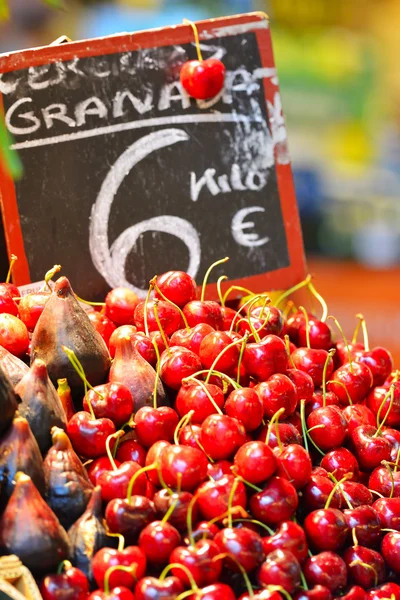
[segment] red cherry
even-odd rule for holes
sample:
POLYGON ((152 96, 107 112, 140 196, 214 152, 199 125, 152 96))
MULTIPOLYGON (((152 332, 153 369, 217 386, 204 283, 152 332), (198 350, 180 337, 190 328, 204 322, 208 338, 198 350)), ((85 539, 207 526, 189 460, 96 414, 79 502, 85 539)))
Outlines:
POLYGON ((307 333, 309 337, 310 347, 314 349, 319 349, 330 350, 333 346, 331 330, 327 324, 315 318, 310 318, 308 321, 308 325, 304 322, 298 327, 298 346, 307 346, 307 333))
POLYGON ((5 313, 0 313, 0 345, 10 352, 12 354, 20 358, 27 354, 29 343, 29 333, 24 323, 14 315, 5 313))
MULTIPOLYGON (((204 483, 199 487, 197 492, 198 496, 197 504, 201 514, 204 519, 210 520, 225 514, 228 508, 229 499, 235 479, 233 475, 227 475, 216 481, 209 481, 204 483)), ((245 509, 247 502, 246 490, 243 483, 239 481, 233 495, 232 506, 241 506, 245 509)))
MULTIPOLYGON (((283 328, 283 316, 281 311, 277 308, 271 305, 267 306, 256 306, 251 309, 250 313, 252 317, 262 319, 263 328, 260 333, 264 335, 271 334, 281 336, 283 328)), ((242 321, 242 323, 246 324, 246 321, 242 321)))
MULTIPOLYGON (((381 551, 384 559, 389 567, 396 573, 400 573, 400 533, 394 532, 390 532, 385 535, 382 542, 381 551)), ((383 578, 378 582, 381 583, 383 578)))
POLYGON ((66 561, 64 569, 61 573, 47 575, 43 580, 40 586, 40 590, 43 600, 86 600, 89 593, 89 583, 86 577, 82 571, 74 567, 66 561))
POLYGON ((134 312, 139 300, 138 296, 130 289, 119 287, 120 288, 115 288, 108 293, 105 300, 105 315, 117 326, 132 324, 134 323, 134 312))
POLYGON ((317 550, 338 550, 344 546, 349 530, 348 526, 343 514, 340 510, 333 508, 327 508, 314 511, 307 516, 304 522, 304 527, 309 543, 317 550))
POLYGON ((199 448, 200 437, 201 433, 201 428, 199 425, 191 424, 183 427, 179 432, 179 443, 183 445, 189 446, 195 448, 199 448))
POLYGON ((298 504, 298 498, 296 490, 290 482, 281 477, 272 477, 266 484, 263 490, 253 495, 250 500, 250 509, 255 518, 267 524, 273 525, 278 524, 291 518, 297 510, 298 504))
MULTIPOLYGON (((219 580, 222 568, 222 560, 212 560, 220 553, 220 549, 213 540, 201 540, 193 546, 186 547, 180 546, 176 547, 172 552, 170 558, 170 564, 176 563, 184 565, 191 573, 196 584, 201 587, 211 584, 219 580)), ((175 567, 171 569, 174 576, 178 577, 186 586, 190 585, 187 575, 182 569, 175 567)))
POLYGON ((285 373, 288 378, 292 381, 295 386, 297 394, 297 398, 300 399, 311 400, 313 396, 314 390, 314 383, 310 375, 298 369, 289 368, 285 373))
POLYGON ((50 292, 37 292, 35 293, 27 294, 20 299, 17 309, 17 312, 11 313, 17 315, 19 310, 19 317, 31 333, 34 329, 38 320, 43 311, 45 305, 50 296, 50 292))
MULTIPOLYGON (((197 523, 192 532, 192 536, 195 542, 201 539, 214 539, 216 535, 220 530, 215 523, 210 523, 207 521, 201 521, 197 523)), ((187 536, 184 541, 186 545, 190 545, 190 541, 187 536)))
POLYGON ((132 592, 127 588, 120 586, 121 587, 116 587, 112 589, 108 593, 102 590, 95 590, 88 596, 88 600, 135 600, 132 592))
POLYGON ((400 497, 400 472, 393 470, 389 465, 378 467, 371 473, 368 483, 369 490, 374 490, 383 496, 387 497, 391 496, 400 497))
MULTIPOLYGON (((86 468, 89 478, 93 484, 93 485, 97 485, 97 479, 103 471, 107 471, 112 470, 113 466, 108 456, 101 456, 101 457, 94 459, 91 463, 86 466, 86 468)), ((117 458, 113 460, 118 468, 121 464, 117 458)))
POLYGON ((232 589, 229 585, 222 583, 216 583, 205 587, 199 592, 200 596, 197 594, 198 598, 202 600, 235 600, 236 597, 232 589))
POLYGON ((400 447, 400 431, 390 428, 384 427, 381 432, 382 436, 390 442, 391 446, 391 459, 394 463, 396 461, 398 452, 400 447))
MULTIPOLYGON (((159 517, 160 518, 165 516, 172 506, 173 510, 169 518, 169 523, 175 527, 179 532, 185 532, 187 528, 187 522, 189 506, 193 499, 193 495, 186 491, 179 491, 172 494, 167 489, 163 489, 156 492, 153 499, 155 507, 159 517)), ((192 512, 192 521, 195 522, 197 518, 197 507, 195 503, 192 512)))
POLYGON ((237 474, 247 481, 254 484, 260 483, 270 478, 276 472, 277 461, 270 447, 260 441, 253 441, 246 443, 237 450, 234 459, 234 463, 237 474))
MULTIPOLYGON (((286 333, 289 335, 291 341, 299 347, 299 338, 298 334, 299 332, 299 328, 306 323, 304 312, 298 311, 291 315, 287 320, 285 326, 286 333)), ((309 320, 312 319, 316 319, 315 315, 308 312, 307 315, 309 320)))
POLYGON ((279 410, 283 407, 284 411, 281 415, 281 419, 285 419, 295 411, 297 404, 297 395, 295 386, 285 374, 277 373, 270 376, 268 380, 260 383, 254 388, 263 403, 265 417, 270 418, 279 410))
POLYGON ((88 391, 83 400, 83 407, 85 411, 89 412, 89 401, 93 409, 95 415, 97 419, 104 418, 110 419, 114 423, 116 427, 120 427, 129 421, 133 413, 134 405, 132 395, 128 387, 122 384, 113 382, 100 385, 93 388, 88 391))
MULTIPOLYGON (((170 336, 174 332, 181 328, 182 322, 181 316, 179 310, 171 304, 162 300, 158 300, 157 311, 159 320, 162 328, 166 335, 170 336)), ((155 303, 152 300, 147 303, 147 321, 148 329, 150 332, 159 330, 154 310, 155 303)), ((141 301, 136 306, 134 314, 134 322, 140 331, 144 331, 144 320, 145 302, 141 301)))
POLYGON ((400 532, 400 498, 380 498, 375 501, 372 507, 378 515, 379 519, 382 529, 394 529, 400 532))
POLYGON ((361 469, 368 471, 371 471, 381 464, 382 460, 390 460, 391 443, 388 440, 381 436, 376 436, 377 430, 374 426, 363 425, 354 429, 351 434, 351 439, 353 450, 361 469))
POLYGON ((155 297, 160 299, 163 297, 159 294, 158 290, 169 300, 181 308, 182 308, 189 302, 196 299, 196 283, 190 275, 182 271, 168 271, 157 277, 155 284, 155 297))
POLYGON ((328 351, 321 349, 315 349, 302 347, 296 349, 291 355, 291 359, 296 368, 307 373, 312 379, 316 388, 322 385, 324 367, 327 360, 328 362, 326 372, 326 379, 329 380, 333 372, 334 363, 331 357, 328 359, 328 351))
MULTIPOLYGON (((117 327, 111 335, 109 339, 108 345, 109 351, 111 358, 114 358, 117 346, 120 339, 128 337, 133 337, 137 330, 136 326, 132 325, 122 325, 124 326, 117 327)), ((155 357, 155 352, 153 346, 147 338, 146 338, 149 342, 153 351, 155 357)), ((139 353, 142 354, 139 348, 138 349, 139 353)), ((144 334, 140 334, 145 338, 144 334)), ((154 357, 154 361, 157 359, 154 357)))
POLYGON ((292 595, 300 585, 300 566, 295 556, 288 550, 277 549, 270 553, 267 557, 265 561, 261 566, 257 574, 258 583, 263 586, 279 586, 292 595))
MULTIPOLYGON (((223 529, 215 535, 214 540, 222 553, 226 553, 233 557, 247 572, 252 571, 262 563, 264 556, 263 546, 261 538, 258 534, 246 527, 238 528, 228 528, 223 529)), ((226 558, 224 562, 225 568, 235 571, 239 570, 234 560, 226 558)))
POLYGON ((160 466, 163 479, 167 486, 189 491, 193 489, 203 481, 207 475, 207 459, 204 453, 199 449, 181 445, 169 445, 161 451, 160 458, 160 466))
MULTIPOLYGON (((214 331, 205 336, 200 345, 199 354, 202 364, 205 369, 210 369, 215 360, 226 347, 232 344, 232 340, 226 332, 222 331, 214 331)), ((214 367, 217 370, 226 373, 230 373, 236 364, 237 366, 239 355, 239 350, 238 346, 233 346, 223 353, 214 367)))
MULTIPOLYGON (((161 455, 165 448, 172 446, 168 441, 160 440, 151 446, 148 451, 145 462, 145 466, 156 465, 160 466, 160 459, 161 455)), ((158 473, 156 468, 148 471, 147 474, 148 479, 154 484, 161 487, 161 483, 159 479, 158 473)))
POLYGON ((307 421, 307 426, 309 430, 309 435, 321 450, 329 450, 340 447, 343 443, 346 436, 347 427, 347 423, 341 411, 338 407, 332 405, 319 408, 309 414, 307 421))
POLYGON ((116 459, 121 462, 129 461, 133 461, 137 463, 142 467, 145 465, 146 453, 145 449, 137 440, 133 439, 125 439, 119 444, 116 455, 116 459))
POLYGON ((343 409, 342 413, 345 418, 347 422, 347 428, 349 435, 357 427, 361 425, 370 425, 375 426, 376 422, 376 418, 374 414, 367 406, 363 405, 349 405, 343 409))
POLYGON ((148 576, 139 581, 135 589, 135 600, 172 600, 178 597, 184 590, 183 584, 178 578, 173 576, 167 577, 162 581, 154 577, 148 576))
POLYGON ((178 346, 172 346, 166 349, 161 355, 160 362, 160 375, 163 382, 169 387, 175 390, 179 390, 182 384, 182 379, 192 376, 202 368, 201 362, 198 356, 193 352, 186 348, 178 346))
POLYGON ((380 542, 381 536, 381 524, 377 513, 373 507, 369 506, 361 506, 351 509, 344 509, 343 514, 350 529, 355 529, 356 536, 359 543, 363 546, 374 547, 380 542))
POLYGON ((371 549, 358 545, 349 548, 343 553, 343 558, 347 566, 349 577, 353 583, 367 589, 384 582, 385 576, 385 564, 381 554, 371 549))
POLYGON ((132 574, 121 570, 116 570, 112 572, 109 578, 109 584, 110 588, 121 586, 129 589, 133 589, 137 581, 144 576, 146 568, 146 556, 140 548, 135 546, 127 546, 123 551, 105 547, 99 550, 94 556, 92 562, 93 576, 99 588, 103 588, 105 575, 108 569, 113 566, 133 567, 132 574))
POLYGON ((384 347, 376 347, 371 350, 367 351, 363 349, 355 352, 355 360, 360 363, 366 364, 371 370, 373 377, 373 387, 382 385, 389 376, 393 368, 393 360, 391 354, 384 347))
POLYGON ((182 329, 175 331, 172 335, 170 339, 172 345, 182 346, 190 350, 196 354, 199 354, 199 351, 202 340, 210 333, 214 331, 213 327, 205 323, 199 323, 188 330, 186 329, 182 329))
POLYGON ((349 404, 348 394, 352 403, 359 403, 363 401, 371 388, 373 380, 371 371, 367 365, 353 362, 339 367, 333 374, 330 382, 327 385, 327 389, 334 392, 339 398, 344 407, 349 404))
POLYGON ((359 466, 357 461, 353 454, 347 448, 336 448, 325 455, 321 461, 321 467, 325 469, 328 472, 333 474, 337 480, 341 480, 346 475, 351 475, 351 480, 357 481, 359 474, 359 466))
POLYGON ((382 585, 378 588, 374 588, 367 593, 367 600, 377 600, 382 599, 382 600, 390 598, 392 600, 400 600, 400 586, 393 582, 389 582, 382 585))
POLYGON ((297 444, 290 444, 277 453, 277 475, 286 479, 291 482, 296 489, 301 489, 307 484, 310 479, 312 470, 312 465, 310 457, 307 451, 301 446, 297 444))
POLYGON ((181 417, 193 410, 194 411, 191 418, 191 423, 201 423, 210 415, 215 414, 216 410, 205 390, 206 389, 208 393, 213 399, 216 405, 221 409, 224 407, 224 395, 220 387, 209 383, 205 383, 199 384, 191 381, 189 382, 184 382, 180 389, 176 398, 175 408, 181 417))
POLYGON ((263 404, 255 389, 245 387, 233 390, 229 395, 225 403, 224 410, 228 416, 235 418, 241 422, 247 432, 253 431, 261 425, 264 413, 263 404))
MULTIPOLYGON (((303 590, 295 594, 294 600, 332 600, 332 595, 329 589, 324 586, 316 585, 312 589, 308 590, 303 590)), ((354 598, 353 600, 365 600, 365 598, 359 599, 354 598)), ((346 598, 346 596, 341 596, 342 599, 346 598)))
POLYGON ((158 521, 154 521, 145 527, 140 534, 138 542, 139 546, 146 556, 147 560, 154 565, 164 565, 168 563, 171 553, 181 542, 181 536, 177 529, 167 522, 158 521))
MULTIPOLYGON (((128 461, 123 463, 115 469, 102 471, 97 477, 97 484, 101 486, 102 497, 104 502, 109 502, 115 498, 124 498, 126 497, 130 481, 132 478, 141 468, 139 464, 132 461, 128 461)), ((144 473, 135 480, 132 490, 132 494, 144 496, 146 489, 146 477, 144 473)))
POLYGON ((224 306, 225 307, 221 307, 221 311, 223 319, 223 331, 230 331, 231 329, 232 323, 233 321, 236 317, 237 313, 234 309, 224 306))
POLYGON ((135 427, 135 432, 139 442, 146 447, 150 447, 156 442, 160 440, 172 441, 174 436, 175 429, 178 424, 179 420, 177 413, 171 407, 164 407, 154 408, 146 406, 139 409, 134 417, 135 427))
POLYGON ((209 477, 215 481, 222 479, 226 475, 232 475, 232 466, 233 466, 231 462, 226 460, 221 460, 223 461, 218 461, 213 463, 209 463, 207 472, 209 477))
POLYGON ((335 553, 329 551, 321 553, 309 558, 306 562, 304 568, 304 574, 308 584, 312 586, 318 585, 322 585, 326 587, 333 593, 339 592, 345 588, 347 583, 347 568, 345 563, 342 558, 335 553))
POLYGON ((269 433, 268 431, 269 427, 267 426, 263 427, 258 435, 258 439, 265 442, 268 432, 270 436, 267 444, 272 448, 275 448, 279 446, 277 437, 276 436, 276 430, 278 427, 278 432, 281 444, 284 446, 294 443, 301 444, 302 440, 301 436, 297 428, 292 424, 286 421, 287 422, 279 422, 275 425, 269 433))
POLYGON ((193 300, 195 301, 188 302, 183 309, 184 314, 190 327, 193 328, 199 324, 206 324, 217 330, 223 329, 223 318, 220 305, 216 302, 212 301, 201 301, 193 300))
POLYGON ((9 292, 0 289, 0 314, 4 313, 16 316, 18 315, 18 307, 16 303, 13 299, 9 292))
POLYGON ((346 500, 354 507, 365 505, 371 505, 373 502, 373 498, 371 493, 369 489, 365 486, 359 482, 349 481, 344 481, 339 487, 339 491, 341 499, 341 505, 344 506, 347 504, 346 500))
POLYGON ((129 500, 125 498, 116 498, 111 500, 107 505, 105 513, 105 518, 109 531, 123 535, 126 543, 133 544, 137 542, 137 538, 139 534, 155 517, 155 509, 153 503, 146 497, 139 495, 132 495, 129 500))
POLYGON ((339 406, 341 405, 340 400, 333 391, 327 391, 324 398, 323 390, 318 390, 314 392, 311 400, 306 403, 305 409, 306 417, 313 411, 324 406, 333 406, 331 405, 339 406))
POLYGON ((282 339, 273 335, 268 335, 258 343, 251 343, 247 344, 243 354, 243 363, 246 370, 249 375, 259 381, 265 381, 275 373, 285 373, 288 365, 288 358, 285 344, 282 339))
POLYGON ((399 428, 400 426, 400 381, 392 385, 394 386, 393 393, 393 403, 391 400, 391 394, 388 394, 388 390, 384 387, 377 387, 368 394, 367 401, 367 405, 376 416, 380 411, 380 420, 385 419, 385 426, 399 428), (379 409, 383 404, 382 410, 379 409))
POLYGON ((335 360, 338 364, 339 367, 344 364, 349 362, 349 358, 351 357, 352 360, 354 360, 356 352, 364 349, 364 344, 356 342, 354 343, 346 343, 343 339, 336 342, 336 349, 335 360), (350 356, 349 355, 350 350, 350 356))
POLYGON ((111 420, 106 418, 94 419, 91 414, 84 411, 76 412, 69 421, 67 425, 67 434, 70 439, 74 449, 78 454, 87 458, 95 458, 103 456, 106 452, 106 442, 108 437, 116 432, 115 425, 111 420))
POLYGON ((244 441, 245 437, 245 432, 244 428, 239 421, 226 415, 214 414, 206 418, 201 427, 201 443, 206 453, 214 460, 219 460, 228 459, 244 441))
POLYGON ((193 60, 185 62, 181 67, 180 76, 180 80, 183 87, 190 96, 197 99, 206 99, 215 97, 223 88, 225 77, 225 66, 218 58, 209 58, 205 60, 193 60))
POLYGON ((263 538, 263 547, 265 555, 268 555, 276 549, 288 550, 293 554, 300 563, 304 562, 308 556, 308 547, 306 537, 303 528, 292 521, 286 521, 281 523, 275 534, 271 536, 263 538))
POLYGON ((110 337, 115 330, 116 326, 108 317, 100 312, 96 311, 91 311, 87 313, 90 320, 97 331, 101 336, 105 342, 108 347, 110 337))
MULTIPOLYGON (((312 474, 310 481, 308 483, 303 490, 304 505, 307 507, 308 511, 323 509, 329 496, 335 486, 330 479, 326 476, 318 474, 312 474)), ((341 505, 341 500, 339 491, 336 491, 331 501, 330 507, 335 508, 339 508, 341 505)))

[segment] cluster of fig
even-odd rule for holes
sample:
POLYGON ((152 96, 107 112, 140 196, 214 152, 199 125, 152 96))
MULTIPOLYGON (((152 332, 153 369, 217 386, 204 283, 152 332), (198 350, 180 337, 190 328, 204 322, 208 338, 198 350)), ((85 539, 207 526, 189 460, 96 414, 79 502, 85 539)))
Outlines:
POLYGON ((44 600, 184 600, 334 600, 400 599, 400 382, 389 352, 383 347, 370 348, 365 319, 359 314, 353 340, 347 341, 337 320, 330 316, 310 277, 284 293, 272 304, 267 295, 232 286, 222 293, 225 276, 218 279, 219 302, 205 299, 210 270, 228 260, 224 259, 209 268, 200 291, 189 274, 174 270, 152 278, 145 301, 124 287, 111 290, 104 301, 87 312, 64 276, 49 284, 58 266, 47 275, 47 290, 20 298, 10 283, 0 284, 0 295, 9 296, 17 309, 0 314, 0 546, 3 553, 16 554, 38 579, 44 600), (321 318, 288 300, 289 296, 303 288, 321 303, 321 318), (21 324, 28 343, 11 345, 19 330, 11 324, 1 335, 1 316, 12 316, 21 324), (232 293, 247 295, 238 303, 228 301, 232 293), (336 342, 329 321, 340 331, 336 342))

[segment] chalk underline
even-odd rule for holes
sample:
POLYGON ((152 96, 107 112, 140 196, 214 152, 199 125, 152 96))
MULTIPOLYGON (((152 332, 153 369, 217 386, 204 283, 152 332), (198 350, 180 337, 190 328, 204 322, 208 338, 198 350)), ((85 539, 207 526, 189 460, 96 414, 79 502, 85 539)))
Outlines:
POLYGON ((219 113, 212 113, 210 114, 188 114, 176 116, 169 116, 152 118, 110 125, 87 130, 59 135, 21 142, 14 143, 10 148, 16 150, 60 143, 103 135, 111 133, 161 125, 169 125, 185 123, 224 122, 264 122, 264 120, 250 117, 246 115, 219 113))

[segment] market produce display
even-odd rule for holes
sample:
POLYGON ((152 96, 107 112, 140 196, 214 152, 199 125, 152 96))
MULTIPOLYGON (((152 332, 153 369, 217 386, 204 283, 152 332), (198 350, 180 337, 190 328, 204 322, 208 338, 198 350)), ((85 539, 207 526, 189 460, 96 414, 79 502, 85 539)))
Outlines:
POLYGON ((223 275, 218 282, 220 302, 205 299, 209 271, 225 259, 210 267, 200 293, 193 279, 182 271, 171 271, 152 278, 145 301, 123 287, 111 290, 103 303, 86 311, 64 275, 51 284, 59 265, 47 273, 45 290, 19 298, 19 289, 8 282, 0 285, 0 543, 2 554, 16 554, 37 579, 44 600, 236 600, 328 600, 340 597, 349 600, 400 599, 400 382, 389 351, 381 347, 370 348, 365 320, 357 314, 353 339, 348 341, 309 277, 272 303, 266 294, 253 295, 248 289, 234 287, 221 294, 223 275), (295 306, 290 295, 304 287, 321 305, 321 315, 295 306), (241 302, 231 303, 232 293, 245 295, 241 302))

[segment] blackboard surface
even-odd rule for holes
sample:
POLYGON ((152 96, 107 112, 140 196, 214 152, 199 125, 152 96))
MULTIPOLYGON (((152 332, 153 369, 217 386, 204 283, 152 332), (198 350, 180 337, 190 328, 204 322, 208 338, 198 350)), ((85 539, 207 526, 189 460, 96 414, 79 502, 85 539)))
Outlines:
POLYGON ((12 134, 24 168, 23 178, 14 186, 20 224, 10 210, 13 200, 4 173, 1 186, 3 210, 9 252, 18 253, 18 232, 23 241, 23 260, 18 260, 17 283, 42 280, 46 270, 58 262, 80 296, 100 300, 111 287, 127 284, 143 294, 152 275, 173 268, 188 270, 199 282, 212 261, 229 255, 224 271, 231 279, 255 283, 263 289, 294 283, 304 274, 304 260, 277 82, 270 49, 265 57, 265 46, 269 39, 268 21, 257 13, 225 20, 229 25, 199 28, 204 57, 219 57, 227 68, 226 86, 218 98, 199 103, 185 95, 179 83, 180 64, 196 55, 187 25, 169 31, 170 38, 183 29, 188 42, 167 41, 169 30, 162 30, 165 40, 152 33, 145 46, 134 41, 138 34, 88 42, 86 56, 79 43, 47 48, 43 58, 31 51, 22 68, 12 55, 0 59, 0 84, 7 127, 12 134))

